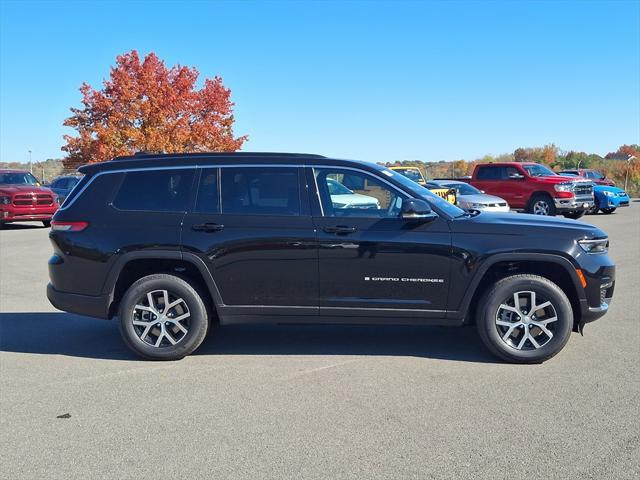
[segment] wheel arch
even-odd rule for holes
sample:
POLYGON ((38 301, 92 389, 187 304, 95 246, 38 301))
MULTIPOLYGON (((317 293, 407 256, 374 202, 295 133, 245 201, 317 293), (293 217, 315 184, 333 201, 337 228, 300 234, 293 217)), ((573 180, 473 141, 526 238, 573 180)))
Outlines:
POLYGON ((157 273, 170 273, 192 281, 209 297, 205 299, 210 305, 214 313, 219 305, 223 305, 217 285, 203 260, 194 254, 177 251, 141 251, 139 252, 132 252, 122 255, 111 268, 103 286, 103 293, 109 296, 108 318, 114 317, 118 309, 119 303, 126 290, 138 279, 144 276, 157 273))
POLYGON ((547 254, 499 254, 489 259, 475 274, 459 307, 455 313, 466 325, 474 322, 476 308, 481 297, 495 282, 507 276, 526 273, 542 276, 554 282, 565 292, 571 303, 574 315, 574 321, 576 328, 580 321, 581 315, 580 301, 587 298, 573 263, 566 258, 559 255, 547 254))

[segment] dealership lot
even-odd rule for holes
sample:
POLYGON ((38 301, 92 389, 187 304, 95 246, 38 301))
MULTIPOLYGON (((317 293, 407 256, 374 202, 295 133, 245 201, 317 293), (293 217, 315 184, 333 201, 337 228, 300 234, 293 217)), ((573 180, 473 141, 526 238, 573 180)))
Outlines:
POLYGON ((585 328, 585 338, 576 333, 559 356, 543 365, 519 366, 499 363, 484 350, 473 329, 397 327, 224 327, 214 331, 196 354, 176 363, 139 362, 123 345, 115 323, 57 312, 46 300, 47 260, 51 252, 45 228, 16 224, 0 232, 0 441, 3 456, 1 478, 260 478, 532 478, 636 478, 640 473, 640 202, 628 208, 584 219, 610 233, 611 254, 618 265, 616 291, 609 315, 585 328))

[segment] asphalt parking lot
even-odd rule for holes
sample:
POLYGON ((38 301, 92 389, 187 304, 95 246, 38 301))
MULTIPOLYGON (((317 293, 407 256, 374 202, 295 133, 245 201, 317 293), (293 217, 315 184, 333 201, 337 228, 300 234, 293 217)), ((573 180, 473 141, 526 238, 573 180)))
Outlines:
POLYGON ((176 363, 138 361, 123 345, 115 323, 57 312, 46 300, 47 260, 51 253, 46 230, 34 224, 10 226, 0 232, 0 475, 5 479, 167 478, 390 478, 639 478, 640 466, 640 202, 611 215, 588 216, 584 219, 610 233, 612 255, 618 266, 615 298, 608 316, 586 327, 584 338, 575 332, 565 350, 544 365, 520 366, 499 363, 485 351, 473 329, 397 327, 225 327, 215 330, 196 354, 176 363))

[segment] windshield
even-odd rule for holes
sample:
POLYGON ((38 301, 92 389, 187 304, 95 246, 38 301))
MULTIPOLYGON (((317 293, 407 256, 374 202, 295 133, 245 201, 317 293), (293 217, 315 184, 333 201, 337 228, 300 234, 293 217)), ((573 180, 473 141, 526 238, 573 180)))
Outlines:
POLYGON ((355 193, 349 189, 336 180, 327 177, 326 181, 330 196, 331 195, 350 195, 355 193))
POLYGON ((0 184, 9 185, 32 185, 36 186, 40 184, 38 181, 31 173, 25 172, 8 172, 4 173, 0 173, 0 184))
POLYGON ((456 189, 458 195, 471 195, 482 194, 482 192, 469 184, 463 183, 451 183, 447 184, 441 184, 442 187, 448 188, 452 188, 456 189))
POLYGON ((548 176, 553 176, 557 175, 556 173, 544 165, 537 164, 535 165, 523 165, 522 167, 526 170, 529 175, 533 177, 548 176))
POLYGON ((423 181, 422 173, 417 170, 413 169, 395 169, 393 170, 397 172, 413 181, 417 182, 419 181, 423 181))
POLYGON ((425 200, 453 218, 465 215, 465 211, 441 198, 422 186, 409 179, 403 175, 395 171, 379 165, 375 165, 383 174, 394 179, 397 182, 405 187, 419 197, 425 200))

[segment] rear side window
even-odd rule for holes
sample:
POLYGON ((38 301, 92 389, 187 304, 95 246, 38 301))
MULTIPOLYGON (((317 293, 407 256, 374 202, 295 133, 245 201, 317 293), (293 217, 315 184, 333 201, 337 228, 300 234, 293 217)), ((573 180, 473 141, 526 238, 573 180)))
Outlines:
POLYGON ((217 168, 202 169, 200 178, 196 203, 195 212, 200 213, 219 213, 218 178, 217 168))
POLYGON ((486 166, 484 167, 479 167, 477 176, 477 180, 500 180, 502 177, 502 173, 503 167, 494 166, 486 166))
POLYGON ((300 196, 298 176, 298 169, 294 167, 247 167, 245 168, 223 168, 221 176, 222 210, 223 214, 266 215, 284 215, 291 216, 300 215, 300 196))
POLYGON ((127 172, 113 201, 114 207, 123 210, 129 210, 163 212, 182 212, 187 210, 190 194, 192 188, 194 169, 176 169, 174 170, 160 170, 127 172))

